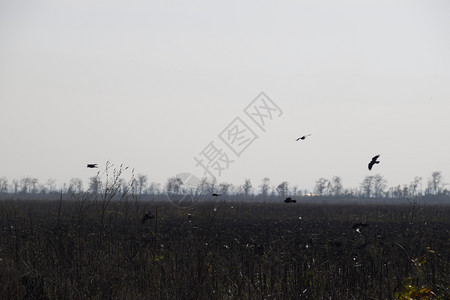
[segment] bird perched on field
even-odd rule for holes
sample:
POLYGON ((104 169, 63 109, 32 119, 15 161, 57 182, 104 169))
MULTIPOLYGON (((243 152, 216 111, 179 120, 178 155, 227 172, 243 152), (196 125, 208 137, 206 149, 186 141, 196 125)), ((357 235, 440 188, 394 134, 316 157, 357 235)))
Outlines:
POLYGON ((291 198, 292 197, 289 197, 285 199, 284 202, 289 204, 290 203, 296 203, 296 200, 291 198))
POLYGON ((217 197, 221 195, 222 194, 213 193, 212 196, 217 197))
POLYGON ((87 168, 98 168, 98 164, 87 164, 87 168))
POLYGON ((377 155, 373 157, 371 161, 370 161, 368 165, 368 169, 371 170, 374 164, 379 164, 380 162, 381 161, 377 161, 377 160, 380 155, 377 155))
POLYGON ((308 135, 304 135, 296 139, 296 141, 303 140, 307 139, 305 138, 312 135, 313 134, 311 134, 306 134, 308 135))
POLYGON ((142 223, 143 224, 144 224, 146 220, 150 219, 154 219, 156 217, 149 211, 145 212, 145 213, 141 221, 142 223))

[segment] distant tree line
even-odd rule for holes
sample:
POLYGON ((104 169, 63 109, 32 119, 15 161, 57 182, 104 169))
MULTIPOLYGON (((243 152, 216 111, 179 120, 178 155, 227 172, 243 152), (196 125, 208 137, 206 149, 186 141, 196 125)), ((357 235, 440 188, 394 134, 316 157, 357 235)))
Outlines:
POLYGON ((139 174, 135 176, 133 170, 129 181, 123 178, 123 173, 127 168, 120 167, 102 179, 99 174, 90 178, 86 187, 80 178, 72 178, 69 182, 57 187, 53 178, 41 184, 36 178, 26 177, 19 179, 14 179, 10 182, 6 177, 0 177, 0 196, 40 196, 66 194, 72 195, 83 194, 88 194, 96 198, 105 193, 126 194, 135 197, 153 197, 166 194, 181 194, 209 195, 217 193, 224 197, 230 197, 242 199, 252 199, 269 200, 274 198, 295 197, 350 198, 403 198, 433 196, 438 196, 443 199, 450 198, 450 191, 446 188, 447 184, 443 180, 442 173, 438 171, 433 172, 425 184, 421 177, 415 177, 413 181, 408 184, 388 187, 386 179, 378 174, 365 177, 358 188, 344 188, 341 177, 335 176, 330 179, 324 178, 317 179, 313 191, 303 190, 296 186, 292 186, 286 181, 274 185, 268 177, 263 178, 258 185, 254 186, 250 179, 246 179, 242 185, 236 185, 224 182, 219 183, 214 179, 202 178, 198 184, 194 186, 187 185, 180 178, 174 177, 168 178, 164 185, 156 182, 150 182, 147 175, 139 174))

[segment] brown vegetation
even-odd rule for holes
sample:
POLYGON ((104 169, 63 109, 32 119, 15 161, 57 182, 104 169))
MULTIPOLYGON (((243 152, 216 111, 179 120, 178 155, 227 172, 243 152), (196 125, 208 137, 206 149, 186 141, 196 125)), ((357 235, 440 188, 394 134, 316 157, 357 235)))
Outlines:
POLYGON ((384 299, 408 297, 419 299, 425 297, 445 299, 449 297, 449 250, 450 206, 438 206, 329 204, 325 205, 298 203, 292 206, 282 203, 200 203, 190 209, 179 209, 167 202, 112 201, 106 206, 100 202, 77 199, 70 201, 5 200, 0 202, 0 299, 78 299, 82 298, 103 299, 284 299, 324 299, 384 299), (142 224, 141 220, 146 211, 151 211, 156 217, 142 224))

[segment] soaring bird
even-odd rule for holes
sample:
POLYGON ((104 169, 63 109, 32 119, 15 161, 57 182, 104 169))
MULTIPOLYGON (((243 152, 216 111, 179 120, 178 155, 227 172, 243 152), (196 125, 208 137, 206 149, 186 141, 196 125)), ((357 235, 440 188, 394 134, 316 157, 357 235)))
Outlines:
POLYGON ((149 211, 145 212, 145 213, 141 221, 142 223, 143 224, 144 224, 146 220, 150 219, 154 219, 156 217, 149 211))
POLYGON ((285 199, 284 202, 289 204, 290 203, 296 203, 296 200, 291 198, 292 197, 289 197, 285 199))
POLYGON ((305 138, 312 135, 313 134, 311 134, 306 134, 308 135, 304 135, 296 139, 296 141, 303 140, 307 139, 305 138))
POLYGON ((96 164, 87 164, 87 168, 98 168, 98 165, 96 164))
POLYGON ((368 165, 368 169, 371 170, 374 164, 379 164, 380 162, 381 161, 377 161, 377 160, 380 155, 377 155, 373 157, 371 161, 370 161, 368 165))

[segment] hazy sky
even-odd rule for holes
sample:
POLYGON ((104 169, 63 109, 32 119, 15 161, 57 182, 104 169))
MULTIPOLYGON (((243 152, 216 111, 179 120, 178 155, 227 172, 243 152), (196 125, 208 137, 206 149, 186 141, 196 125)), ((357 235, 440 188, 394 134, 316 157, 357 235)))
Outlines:
POLYGON ((269 177, 273 185, 286 181, 303 189, 312 189, 317 178, 341 176, 344 187, 358 187, 366 175, 381 174, 390 186, 408 184, 417 176, 423 177, 424 186, 433 171, 441 171, 446 182, 450 182, 450 3, 446 1, 91 1, 1 1, 0 5, 0 175, 10 179, 31 176, 43 182, 52 177, 60 184, 76 177, 86 181, 97 172, 86 168, 86 163, 98 163, 102 169, 108 159, 117 166, 122 163, 149 177, 149 181, 165 183, 167 178, 182 172, 190 172, 201 178, 203 172, 194 159, 207 150, 211 142, 233 161, 216 179, 240 185, 248 177, 256 188, 264 177, 269 177), (243 111, 263 91, 278 107, 263 132, 243 111), (236 156, 219 136, 226 128, 242 133, 233 143, 245 145, 251 130, 258 138, 236 156), (370 172, 367 168, 370 157, 381 153, 381 163, 370 172), (297 136, 313 133, 306 141, 295 142, 297 136), (239 116, 240 124, 230 124, 239 116))

